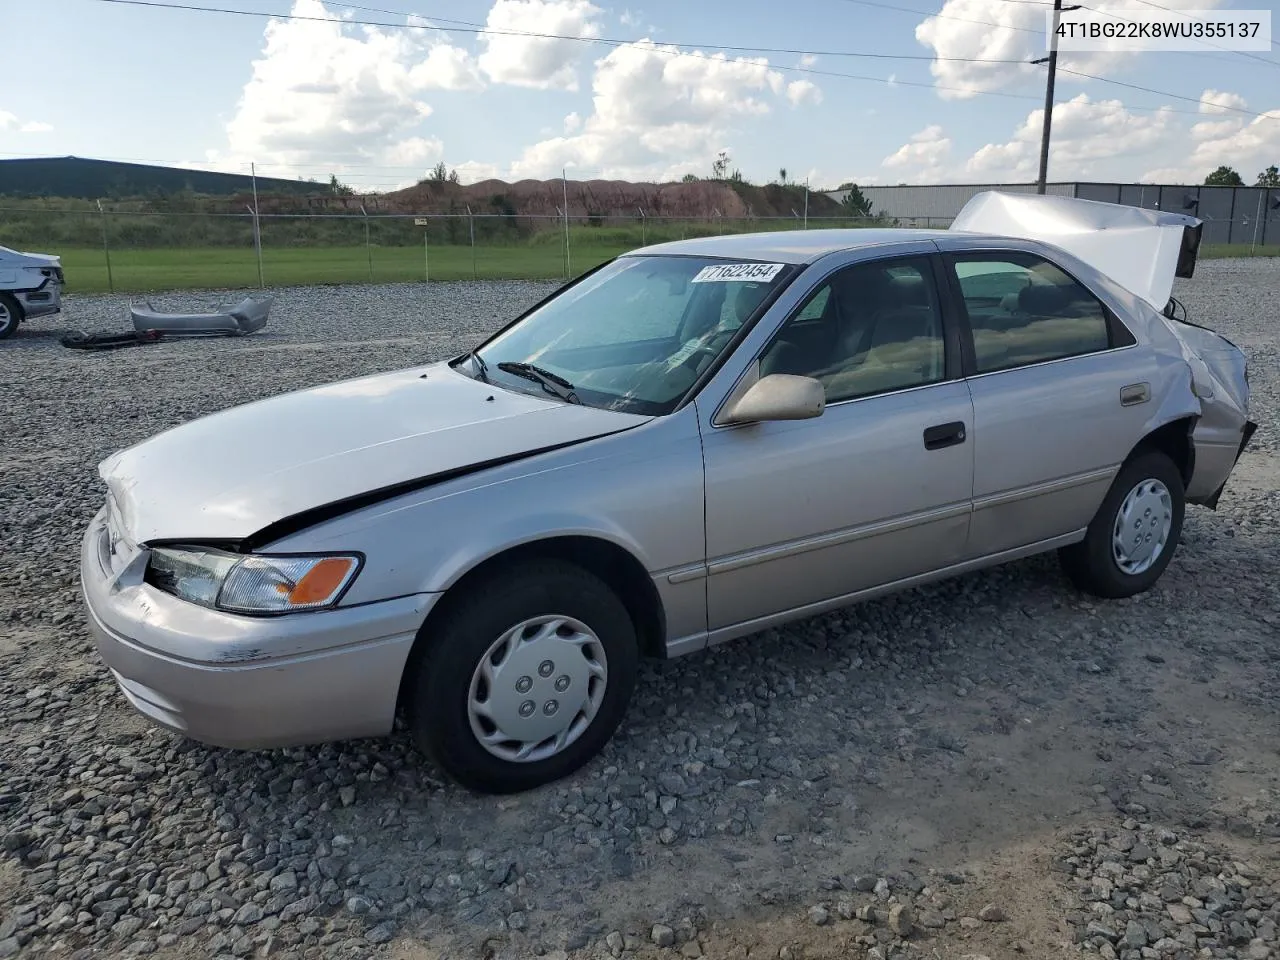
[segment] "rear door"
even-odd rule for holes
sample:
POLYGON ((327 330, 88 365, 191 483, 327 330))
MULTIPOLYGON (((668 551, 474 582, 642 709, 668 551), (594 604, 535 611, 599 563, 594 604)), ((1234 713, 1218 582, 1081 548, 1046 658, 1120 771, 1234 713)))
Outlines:
POLYGON ((944 241, 947 278, 962 322, 966 374, 974 408, 974 510, 968 551, 970 558, 993 555, 1070 535, 1088 525, 1120 465, 1141 435, 1150 415, 1152 374, 1133 336, 1097 296, 1057 264, 1029 250, 965 239, 944 241))

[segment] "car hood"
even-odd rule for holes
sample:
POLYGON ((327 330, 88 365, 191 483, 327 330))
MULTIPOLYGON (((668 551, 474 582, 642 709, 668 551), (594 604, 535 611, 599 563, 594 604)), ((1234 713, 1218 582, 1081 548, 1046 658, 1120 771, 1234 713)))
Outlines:
POLYGON ((139 544, 159 540, 242 541, 271 524, 320 508, 400 492, 464 470, 599 437, 645 423, 649 417, 614 412, 503 389, 462 375, 443 363, 343 381, 230 408, 171 429, 108 457, 98 468, 109 489, 114 521, 128 540, 139 544))
POLYGON ((953 221, 949 230, 1036 240, 1054 245, 1080 259, 1160 311, 1168 304, 1175 277, 1191 278, 1199 249, 1202 221, 1188 215, 1055 195, 1028 195, 986 191, 972 197, 953 221))

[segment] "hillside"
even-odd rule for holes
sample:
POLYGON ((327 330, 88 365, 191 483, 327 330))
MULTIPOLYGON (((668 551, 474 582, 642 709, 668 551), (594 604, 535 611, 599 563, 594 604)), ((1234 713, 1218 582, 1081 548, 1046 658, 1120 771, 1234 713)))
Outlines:
MULTIPOLYGON (((252 190, 252 178, 247 175, 67 156, 63 157, 0 159, 0 197, 58 197, 82 199, 98 199, 154 196, 184 192, 223 196, 252 190)), ((285 179, 258 177, 259 192, 312 193, 325 189, 325 185, 285 179)))
MULTIPOLYGON (((383 246, 414 246, 428 239, 432 244, 489 243, 543 242, 561 228, 566 191, 571 225, 574 229, 610 228, 636 231, 636 242, 659 237, 662 229, 677 230, 673 236, 724 229, 775 228, 797 223, 807 212, 804 186, 769 184, 762 187, 731 180, 655 184, 618 181, 486 181, 469 185, 429 180, 399 191, 360 196, 345 190, 336 193, 326 185, 285 182, 291 189, 285 192, 260 179, 258 196, 263 247, 313 247, 363 243, 362 208, 371 216, 369 242, 383 246), (436 218, 425 228, 414 221, 424 215, 436 218)), ((104 204, 105 221, 92 197, 40 193, 3 197, 6 183, 0 166, 0 243, 25 248, 98 247, 106 230, 109 245, 151 249, 211 246, 253 246, 253 220, 248 214, 253 198, 246 185, 231 193, 201 193, 185 187, 174 192, 117 193, 104 204)), ((846 210, 824 193, 808 194, 808 220, 845 218, 846 210)))
MULTIPOLYGON (((500 211, 507 214, 554 217, 562 215, 566 192, 570 219, 639 217, 641 209, 648 217, 699 218, 722 216, 727 218, 803 216, 805 203, 804 186, 772 184, 759 187, 735 181, 704 181, 655 184, 612 180, 560 181, 523 180, 512 183, 492 179, 465 186, 446 182, 428 181, 382 197, 380 207, 384 212, 463 213, 468 205, 474 213, 500 211)), ((808 200, 809 216, 835 216, 843 213, 839 205, 825 195, 810 193, 808 200)))

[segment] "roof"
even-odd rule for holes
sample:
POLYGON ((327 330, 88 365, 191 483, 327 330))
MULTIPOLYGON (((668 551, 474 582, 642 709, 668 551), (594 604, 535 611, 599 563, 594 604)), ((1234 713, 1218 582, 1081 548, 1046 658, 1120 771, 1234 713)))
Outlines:
POLYGON ((651 245, 631 251, 626 256, 651 255, 677 255, 738 258, 779 262, 791 264, 807 264, 833 252, 912 241, 937 239, 949 235, 945 230, 894 228, 848 228, 844 229, 784 230, 743 234, 731 234, 674 241, 651 245))

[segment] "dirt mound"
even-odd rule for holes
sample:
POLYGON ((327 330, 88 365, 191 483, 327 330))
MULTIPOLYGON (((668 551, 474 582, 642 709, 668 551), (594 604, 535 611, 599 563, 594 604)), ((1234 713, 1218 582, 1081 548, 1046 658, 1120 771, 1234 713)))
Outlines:
MULTIPOLYGON (((513 183, 492 179, 465 185, 429 181, 380 197, 380 207, 384 212, 429 213, 485 212, 496 209, 508 215, 559 217, 567 201, 571 219, 640 217, 691 218, 802 215, 805 203, 805 187, 773 184, 763 187, 727 181, 704 181, 669 183, 636 183, 614 180, 560 181, 519 180, 513 183)), ((809 193, 808 201, 810 216, 839 214, 838 205, 824 195, 809 193)))

